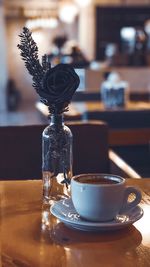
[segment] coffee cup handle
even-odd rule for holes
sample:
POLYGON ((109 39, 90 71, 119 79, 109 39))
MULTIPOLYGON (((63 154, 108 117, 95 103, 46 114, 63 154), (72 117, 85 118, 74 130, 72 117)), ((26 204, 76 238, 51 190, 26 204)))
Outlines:
POLYGON ((123 205, 121 211, 122 212, 124 212, 130 210, 139 204, 142 198, 142 194, 141 193, 137 188, 129 186, 130 187, 126 187, 125 189, 124 196, 123 205), (129 199, 130 194, 134 194, 134 198, 131 202, 127 199, 129 199))

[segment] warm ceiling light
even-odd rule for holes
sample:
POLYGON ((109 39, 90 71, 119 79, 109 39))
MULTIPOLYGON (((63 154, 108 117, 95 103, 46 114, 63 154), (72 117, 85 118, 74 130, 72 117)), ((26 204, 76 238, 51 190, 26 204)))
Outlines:
POLYGON ((136 32, 135 28, 131 27, 123 27, 120 32, 122 40, 123 39, 130 40, 134 40, 136 33, 136 32))
POLYGON ((31 30, 39 28, 56 28, 58 25, 58 20, 55 18, 40 18, 36 19, 33 19, 27 20, 26 25, 26 27, 30 29, 31 30))
POLYGON ((77 7, 73 4, 65 3, 67 4, 65 4, 61 7, 60 8, 59 13, 59 17, 63 22, 68 23, 72 23, 74 21, 76 14, 77 16, 78 11, 77 7))
POLYGON ((56 18, 49 18, 49 27, 52 28, 56 28, 58 25, 58 19, 56 18))
POLYGON ((91 4, 91 0, 75 0, 75 1, 79 6, 84 7, 89 6, 87 5, 91 4))

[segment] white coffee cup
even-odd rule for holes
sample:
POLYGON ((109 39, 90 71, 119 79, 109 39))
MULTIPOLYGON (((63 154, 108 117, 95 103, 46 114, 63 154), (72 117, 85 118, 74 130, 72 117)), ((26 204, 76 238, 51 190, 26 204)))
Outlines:
POLYGON ((138 205, 142 198, 141 193, 138 189, 132 186, 125 186, 125 179, 119 176, 110 174, 83 174, 75 176, 71 179, 71 195, 74 206, 79 215, 84 218, 91 221, 110 221, 114 219, 117 215, 121 213, 125 213, 133 208, 138 205), (129 196, 134 193, 134 198, 129 202, 129 196))

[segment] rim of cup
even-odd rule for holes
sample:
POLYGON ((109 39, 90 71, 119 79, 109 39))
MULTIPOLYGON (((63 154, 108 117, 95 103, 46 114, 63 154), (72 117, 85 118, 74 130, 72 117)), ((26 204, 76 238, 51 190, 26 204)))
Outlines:
POLYGON ((84 174, 74 175, 71 180, 71 182, 74 182, 78 184, 83 185, 83 184, 87 186, 102 186, 100 187, 105 186, 119 186, 124 184, 125 182, 125 178, 122 177, 118 175, 103 173, 86 173, 84 174), (99 183, 94 184, 86 182, 82 183, 82 182, 76 180, 79 178, 81 178, 84 177, 100 178, 116 181, 116 183, 108 184, 110 183, 106 184, 97 184, 99 183))

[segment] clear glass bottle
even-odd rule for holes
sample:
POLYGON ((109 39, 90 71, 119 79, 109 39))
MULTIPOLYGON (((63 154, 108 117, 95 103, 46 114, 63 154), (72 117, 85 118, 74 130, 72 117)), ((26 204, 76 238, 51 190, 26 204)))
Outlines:
POLYGON ((43 195, 44 199, 47 203, 51 204, 55 201, 57 201, 68 196, 70 191, 70 180, 72 176, 72 134, 70 129, 65 125, 63 121, 63 114, 51 114, 51 120, 50 125, 45 128, 42 135, 42 161, 43 183, 43 195))

